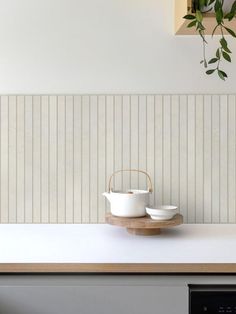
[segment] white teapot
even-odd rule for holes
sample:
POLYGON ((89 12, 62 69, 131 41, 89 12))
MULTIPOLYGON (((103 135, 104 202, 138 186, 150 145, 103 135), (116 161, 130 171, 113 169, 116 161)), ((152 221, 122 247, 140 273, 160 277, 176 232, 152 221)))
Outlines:
POLYGON ((149 203, 149 197, 151 192, 153 191, 151 179, 150 177, 145 171, 133 169, 128 170, 121 170, 114 172, 111 176, 109 180, 108 192, 102 193, 109 201, 111 205, 111 211, 112 215, 122 217, 141 217, 146 215, 146 207, 149 203), (113 191, 111 184, 113 176, 116 174, 125 171, 134 171, 139 172, 145 174, 148 178, 148 190, 134 190, 132 189, 125 192, 119 191, 113 191))

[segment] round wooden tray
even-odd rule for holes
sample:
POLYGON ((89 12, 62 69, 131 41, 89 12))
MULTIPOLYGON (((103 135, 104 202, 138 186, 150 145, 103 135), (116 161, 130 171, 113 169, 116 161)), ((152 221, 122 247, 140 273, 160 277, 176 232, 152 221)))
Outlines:
POLYGON ((107 213, 109 214, 106 214, 106 222, 109 224, 124 227, 126 227, 128 232, 132 234, 139 235, 157 235, 161 233, 161 228, 173 227, 179 225, 183 223, 183 216, 179 214, 176 214, 171 220, 163 221, 156 221, 150 218, 150 216, 147 216, 139 218, 130 218, 113 216, 111 213, 107 213))

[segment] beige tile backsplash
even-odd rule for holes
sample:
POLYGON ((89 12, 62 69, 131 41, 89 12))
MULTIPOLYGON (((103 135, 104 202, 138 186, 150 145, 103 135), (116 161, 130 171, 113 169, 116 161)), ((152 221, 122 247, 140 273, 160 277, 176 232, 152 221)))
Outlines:
MULTIPOLYGON (((236 154, 235 111, 236 102, 235 95, 124 95, 24 96, 1 96, 0 161, 0 223, 103 223, 105 212, 109 207, 102 195, 107 188, 108 179, 114 170, 132 168, 144 169, 152 176, 154 191, 151 202, 159 204, 177 204, 187 223, 236 223, 235 197, 236 193, 235 177, 236 172, 235 161, 236 154)), ((128 187, 145 188, 146 180, 144 176, 133 173, 117 176, 114 183, 116 188, 124 188, 128 187)))

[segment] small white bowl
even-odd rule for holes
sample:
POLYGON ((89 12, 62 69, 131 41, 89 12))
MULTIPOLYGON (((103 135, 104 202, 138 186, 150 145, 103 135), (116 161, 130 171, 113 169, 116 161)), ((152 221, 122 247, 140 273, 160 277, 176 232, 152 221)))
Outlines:
POLYGON ((170 205, 161 205, 163 206, 151 207, 146 207, 146 212, 150 215, 152 219, 162 221, 169 220, 173 218, 176 215, 178 207, 170 205))

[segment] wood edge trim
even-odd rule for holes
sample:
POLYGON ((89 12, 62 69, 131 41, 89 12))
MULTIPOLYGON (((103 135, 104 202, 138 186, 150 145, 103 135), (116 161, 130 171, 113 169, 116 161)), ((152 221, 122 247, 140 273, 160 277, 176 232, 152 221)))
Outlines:
MULTIPOLYGON (((193 28, 187 28, 187 24, 190 22, 188 20, 184 20, 182 19, 181 23, 178 24, 178 27, 175 27, 174 35, 179 36, 199 36, 198 32, 193 28)), ((210 14, 205 14, 204 24, 206 28, 205 33, 205 35, 211 35, 215 25, 215 19, 214 15, 210 14)), ((230 23, 231 27, 235 27, 236 25, 236 21, 233 20, 233 21, 229 23, 230 22, 225 21, 225 26, 228 27, 230 23)), ((220 30, 215 31, 215 35, 220 35, 220 30)), ((228 35, 225 31, 225 35, 227 35, 228 37, 228 35)))
POLYGON ((153 263, 0 263, 0 273, 155 273, 159 274, 166 273, 236 273, 236 263, 163 263, 157 264, 153 263))

